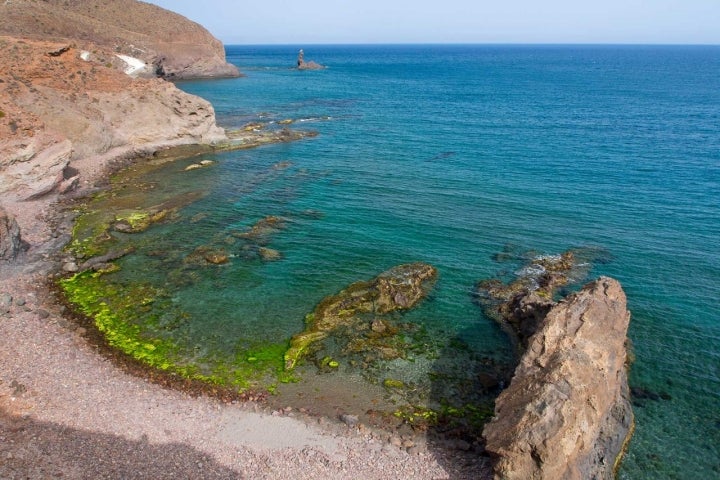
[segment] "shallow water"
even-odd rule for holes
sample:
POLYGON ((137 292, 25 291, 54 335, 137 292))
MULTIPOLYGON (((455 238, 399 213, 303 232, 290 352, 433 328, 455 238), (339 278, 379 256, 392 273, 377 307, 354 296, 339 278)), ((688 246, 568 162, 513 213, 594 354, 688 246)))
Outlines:
POLYGON ((306 47, 306 57, 330 66, 325 71, 299 72, 291 69, 298 47, 228 47, 228 58, 247 74, 247 78, 182 83, 178 86, 212 101, 222 125, 235 128, 249 121, 295 120, 293 128, 316 129, 321 135, 311 140, 203 157, 216 162, 204 169, 183 171, 195 158, 143 172, 145 205, 155 205, 182 192, 198 192, 200 199, 177 211, 175 217, 138 234, 113 234, 136 245, 137 252, 120 260, 121 270, 103 277, 119 286, 142 280, 164 291, 160 317, 149 330, 178 344, 185 355, 212 370, 212 362, 231 359, 264 365, 260 352, 279 352, 290 336, 303 329, 303 318, 324 297, 400 263, 422 261, 436 266, 441 275, 431 294, 418 308, 389 320, 402 327, 409 349, 400 359, 371 362, 342 353, 342 345, 332 338, 316 356, 338 358, 339 368, 321 371, 309 360, 297 373, 298 383, 276 385, 279 401, 311 403, 325 413, 392 411, 403 406, 475 401, 466 377, 476 370, 499 372, 512 356, 506 337, 472 302, 471 289, 478 280, 499 275, 509 277, 522 263, 494 261, 497 252, 553 254, 574 247, 591 247, 603 255, 594 262, 591 276, 610 275, 622 281, 633 314, 630 331, 637 360, 631 371, 631 384, 658 395, 636 400, 637 430, 619 477, 624 478, 711 478, 720 474, 720 321, 717 305, 720 271, 720 47, 444 47, 306 47), (192 266, 185 259, 202 245, 225 249, 231 259, 226 265, 192 266), (283 218, 281 227, 251 241, 241 235, 268 215, 283 218), (267 262, 258 255, 260 246, 280 252, 281 259, 267 262), (388 378, 405 382, 401 392, 381 385, 388 378))

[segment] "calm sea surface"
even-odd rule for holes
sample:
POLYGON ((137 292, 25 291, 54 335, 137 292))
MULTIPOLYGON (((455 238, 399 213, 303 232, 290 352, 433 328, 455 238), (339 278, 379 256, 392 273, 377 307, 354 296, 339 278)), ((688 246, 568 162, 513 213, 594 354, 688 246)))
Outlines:
MULTIPOLYGON (((425 375, 438 369, 455 376, 445 358, 500 365, 511 356, 506 337, 472 302, 471 289, 478 280, 513 272, 520 264, 498 263, 494 255, 501 251, 553 254, 582 246, 601 253, 590 275, 610 275, 622 281, 632 313, 630 334, 637 359, 631 370, 631 385, 647 393, 636 401, 637 430, 620 473, 623 479, 720 478, 720 93, 720 47, 527 46, 305 46, 305 57, 330 67, 321 71, 292 70, 299 47, 229 46, 227 59, 241 68, 246 78, 180 83, 179 87, 213 102, 221 125, 233 129, 249 122, 294 120, 292 128, 317 130, 320 136, 309 140, 217 155, 213 167, 185 173, 176 163, 155 173, 154 182, 201 190, 203 197, 180 212, 185 220, 157 226, 144 233, 137 254, 124 259, 118 282, 139 278, 163 284, 189 321, 175 330, 178 339, 201 355, 252 351, 254 344, 282 343, 303 328, 303 318, 323 297, 402 262, 423 261, 438 267, 441 276, 430 298, 401 319, 420 327, 409 336, 435 353, 426 356, 420 348, 404 358, 357 370, 341 365, 340 371, 317 375, 308 367, 300 384, 278 385, 278 395, 300 396, 327 388, 328 403, 345 396, 359 405, 383 389, 375 383, 389 377, 423 389, 425 375), (177 261, 153 251, 191 251, 202 244, 222 244, 232 253, 230 265, 190 274, 177 261), (267 262, 252 256, 255 246, 240 248, 232 235, 271 215, 284 218, 283 227, 264 238, 262 246, 280 252, 281 260, 267 262), (188 281, 165 281, 192 276, 188 281)), ((402 402, 385 394, 383 402, 402 402)))

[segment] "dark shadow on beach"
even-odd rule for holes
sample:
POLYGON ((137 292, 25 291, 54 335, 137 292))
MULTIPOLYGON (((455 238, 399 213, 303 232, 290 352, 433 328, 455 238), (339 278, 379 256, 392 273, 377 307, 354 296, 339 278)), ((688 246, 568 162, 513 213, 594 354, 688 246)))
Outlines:
POLYGON ((83 479, 242 479, 244 475, 219 464, 211 457, 187 445, 176 443, 150 444, 145 437, 137 441, 110 434, 84 431, 49 422, 39 422, 33 419, 13 416, 0 409, 0 478, 9 479, 31 478, 36 479, 64 478, 83 479))
POLYGON ((512 361, 500 360, 473 350, 462 338, 468 338, 461 332, 450 340, 433 365, 431 391, 428 405, 433 410, 439 412, 437 419, 428 429, 427 436, 428 449, 454 480, 474 479, 492 479, 491 459, 485 451, 482 431, 485 424, 493 415, 495 399, 512 376, 512 361))

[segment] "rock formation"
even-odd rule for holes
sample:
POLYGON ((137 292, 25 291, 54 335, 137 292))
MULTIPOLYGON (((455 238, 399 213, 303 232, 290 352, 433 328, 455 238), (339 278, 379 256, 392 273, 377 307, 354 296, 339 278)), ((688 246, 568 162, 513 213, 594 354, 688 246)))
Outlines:
POLYGON ((36 214, 57 196, 101 179, 112 162, 152 154, 163 148, 180 145, 211 144, 228 141, 224 131, 216 126, 214 110, 207 101, 183 92, 170 83, 154 77, 160 68, 164 77, 181 78, 237 75, 237 70, 225 63, 223 46, 204 29, 180 16, 151 5, 133 0, 60 1, 15 0, 0 4, 0 111, 0 192, 5 210, 16 219, 25 239, 34 245, 49 241, 49 231, 37 222, 36 214), (35 206, 23 202, 39 201, 35 206))
POLYGON ((103 164, 103 158, 127 157, 150 152, 161 146, 220 141, 226 138, 223 130, 216 126, 213 108, 207 101, 180 91, 172 84, 159 79, 134 79, 113 67, 94 61, 84 61, 78 48, 62 44, 0 37, 0 47, 5 53, 0 61, 0 146, 0 193, 9 199, 22 200, 37 198, 55 189, 68 190, 79 180, 73 178, 103 164), (63 52, 52 57, 48 52, 63 52))
POLYGON ((239 76, 237 67, 226 63, 224 46, 204 28, 180 15, 141 1, 130 0, 13 0, 0 4, 0 35, 32 39, 52 40, 60 42, 70 40, 80 49, 86 51, 88 59, 96 59, 103 54, 95 53, 98 48, 112 53, 106 59, 122 69, 133 66, 125 63, 139 60, 145 74, 172 79, 239 76))
POLYGON ((626 308, 626 299, 619 282, 602 276, 576 293, 551 306, 538 322, 536 332, 527 339, 527 347, 510 385, 497 399, 494 418, 484 429, 487 450, 494 458, 495 479, 611 479, 632 431, 633 419, 626 374, 626 336, 630 315, 626 308))
POLYGON ((7 214, 4 209, 0 206, 0 260, 14 260, 27 246, 21 237, 19 227, 15 219, 7 214))
POLYGON ((285 366, 287 370, 292 370, 313 344, 327 338, 332 331, 342 326, 348 326, 361 320, 357 316, 364 313, 382 315, 390 312, 412 308, 416 304, 426 295, 429 282, 435 279, 437 275, 436 269, 430 265, 418 263, 397 266, 381 274, 371 281, 354 283, 339 293, 326 298, 318 304, 314 311, 306 316, 306 327, 304 331, 292 337, 289 348, 285 354, 285 366))
POLYGON ((313 61, 306 62, 304 59, 304 51, 301 49, 299 52, 297 62, 297 68, 300 70, 320 70, 326 67, 313 61))

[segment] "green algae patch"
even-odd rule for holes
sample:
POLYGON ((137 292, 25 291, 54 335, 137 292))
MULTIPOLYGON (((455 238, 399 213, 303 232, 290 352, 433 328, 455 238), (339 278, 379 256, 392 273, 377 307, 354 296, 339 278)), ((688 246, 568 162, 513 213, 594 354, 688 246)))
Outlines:
POLYGON ((86 210, 75 219, 73 227, 71 241, 65 249, 70 252, 78 259, 89 258, 107 253, 113 246, 117 244, 117 239, 110 235, 111 218, 106 213, 99 211, 86 210))
POLYGON ((287 348, 287 342, 280 343, 258 343, 246 348, 240 348, 236 349, 235 361, 232 366, 233 385, 242 389, 255 388, 263 386, 267 387, 278 381, 285 383, 296 380, 292 376, 284 374, 284 353, 287 348))
POLYGON ((125 211, 115 214, 115 220, 113 224, 113 228, 118 231, 125 233, 140 233, 145 231, 152 225, 160 222, 166 219, 173 211, 170 209, 150 209, 146 211, 140 210, 125 211))
POLYGON ((395 417, 419 429, 425 429, 442 424, 453 427, 463 427, 472 431, 480 432, 485 424, 492 418, 494 411, 492 402, 480 404, 467 404, 459 406, 452 406, 445 403, 439 409, 435 409, 414 405, 410 405, 399 408, 392 413, 395 417))
POLYGON ((192 362, 184 359, 191 358, 188 349, 161 334, 168 321, 160 321, 163 316, 183 316, 182 312, 173 311, 173 307, 164 290, 147 284, 135 283, 126 286, 109 283, 99 272, 85 271, 58 282, 69 301, 83 314, 91 318, 110 346, 115 348, 148 366, 193 380, 198 380, 217 386, 231 387, 241 392, 253 388, 268 389, 278 382, 290 382, 298 379, 284 371, 284 353, 287 348, 287 342, 262 344, 256 343, 244 348, 237 348, 234 357, 218 352, 212 352, 200 358, 195 357, 192 362))
POLYGON ((385 388, 392 389, 401 389, 405 388, 405 384, 402 381, 395 379, 388 378, 383 381, 383 385, 385 388))
POLYGON ((179 364, 177 357, 180 348, 170 340, 146 335, 141 327, 136 321, 145 314, 149 314, 153 306, 163 295, 162 291, 149 285, 137 284, 127 288, 122 288, 105 281, 93 272, 87 271, 60 281, 60 285, 68 300, 77 307, 80 312, 92 319, 99 331, 103 333, 109 345, 116 348, 133 358, 158 369, 177 373, 187 378, 206 380, 217 380, 209 376, 200 374, 195 366, 179 364))

